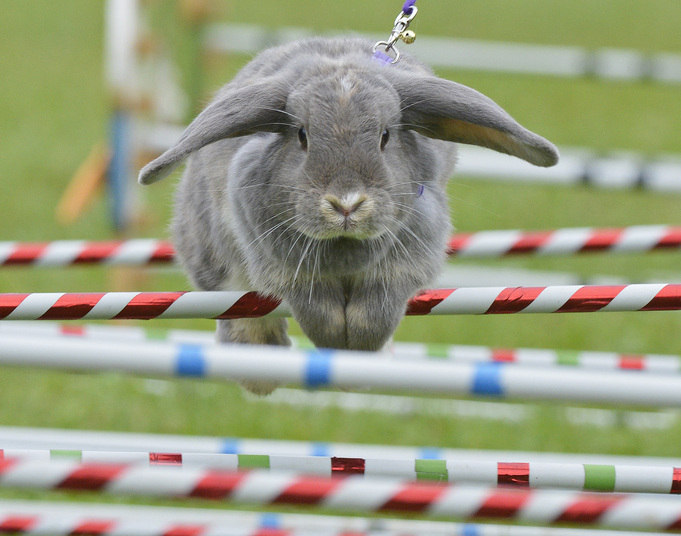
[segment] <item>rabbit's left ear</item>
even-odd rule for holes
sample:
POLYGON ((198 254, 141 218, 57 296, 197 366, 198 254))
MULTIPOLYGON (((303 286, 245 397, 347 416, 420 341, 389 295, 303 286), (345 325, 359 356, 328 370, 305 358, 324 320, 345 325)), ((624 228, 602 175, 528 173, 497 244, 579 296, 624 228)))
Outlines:
POLYGON ((524 128, 496 103, 484 95, 466 86, 432 76, 415 76, 395 69, 385 73, 401 98, 402 116, 402 124, 426 136, 450 141, 487 147, 497 151, 518 157, 538 166, 548 167, 556 164, 559 157, 556 147, 546 139, 524 128))
POLYGON ((186 129, 177 143, 160 156, 141 169, 138 180, 142 184, 150 184, 165 177, 191 153, 209 144, 225 138, 236 137, 251 134, 259 131, 278 132, 289 124, 283 111, 288 93, 288 85, 281 80, 274 79, 239 88, 228 88, 221 93, 216 100, 200 113, 186 129))

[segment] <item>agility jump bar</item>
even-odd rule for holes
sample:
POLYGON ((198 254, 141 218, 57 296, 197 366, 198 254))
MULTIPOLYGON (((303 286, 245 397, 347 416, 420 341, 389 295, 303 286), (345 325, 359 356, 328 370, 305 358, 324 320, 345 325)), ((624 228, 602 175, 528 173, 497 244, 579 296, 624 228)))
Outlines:
POLYGON ((456 519, 503 519, 545 524, 572 523, 601 526, 674 530, 681 528, 681 505, 677 497, 643 494, 611 494, 550 490, 518 489, 463 485, 426 481, 409 481, 387 478, 366 478, 357 474, 336 479, 254 469, 250 471, 214 471, 205 469, 115 464, 85 464, 68 460, 41 461, 6 458, 0 462, 0 486, 7 488, 98 492, 116 495, 203 499, 258 506, 281 505, 294 505, 360 513, 387 512, 415 514, 430 517, 450 517, 456 519))
MULTIPOLYGON (((259 295, 255 292, 231 291, 188 291, 184 292, 116 292, 94 293, 0 293, 0 320, 63 320, 144 319, 165 318, 169 319, 208 318, 219 319, 256 318, 268 315, 284 317, 291 314, 287 305, 276 298, 259 295)), ((408 300, 406 315, 504 314, 521 313, 565 313, 647 311, 669 311, 681 309, 681 284, 661 284, 602 285, 576 285, 533 287, 470 287, 427 290, 408 300)))
MULTIPOLYGON (((446 252, 451 256, 474 258, 500 257, 511 255, 563 256, 591 252, 616 253, 639 253, 661 250, 681 250, 681 227, 662 225, 642 225, 619 228, 568 228, 546 231, 499 230, 457 233, 450 238, 446 252)), ((173 262, 175 253, 172 245, 166 241, 150 239, 138 239, 125 241, 103 241, 65 240, 49 242, 0 242, 0 266, 62 267, 91 264, 118 265, 141 265, 173 262)))
POLYGON ((505 487, 541 489, 570 489, 582 491, 673 494, 681 494, 681 467, 666 467, 572 463, 534 463, 518 461, 496 462, 447 459, 442 460, 424 459, 406 459, 310 456, 297 456, 176 452, 118 451, 0 449, 0 459, 9 458, 46 461, 67 459, 87 464, 113 464, 188 467, 198 467, 209 470, 246 471, 254 469, 276 471, 288 471, 308 475, 331 477, 362 475, 369 478, 380 477, 505 487))
POLYGON ((313 389, 325 387, 390 389, 398 391, 440 393, 502 398, 539 399, 642 405, 661 407, 681 407, 681 375, 632 374, 627 371, 592 371, 575 368, 543 368, 507 366, 497 363, 467 363, 382 359, 375 353, 333 350, 293 350, 283 347, 240 345, 209 345, 157 343, 106 342, 75 338, 41 338, 4 335, 0 347, 0 363, 7 365, 86 371, 114 371, 135 374, 170 377, 215 378, 238 381, 253 381, 304 386, 313 389))
MULTIPOLYGON (((595 370, 624 370, 663 374, 677 374, 681 372, 681 356, 675 355, 622 353, 618 352, 533 348, 504 348, 468 345, 452 345, 410 342, 393 342, 386 352, 390 359, 436 360, 475 363, 502 363, 522 366, 549 367, 565 366, 595 370)), ((81 324, 33 321, 16 321, 12 322, 0 322, 0 334, 39 337, 79 337, 89 339, 138 342, 155 341, 209 345, 216 343, 215 332, 206 330, 189 330, 103 324, 81 324)), ((315 348, 305 337, 292 337, 293 347, 301 350, 315 348)))
MULTIPOLYGON (((640 536, 640 532, 605 531, 601 529, 580 529, 482 524, 379 518, 348 517, 266 512, 258 513, 254 512, 191 508, 156 507, 132 505, 108 505, 76 502, 4 501, 0 502, 0 532, 10 532, 18 534, 49 534, 53 536, 72 536, 76 535, 101 536, 333 536, 602 536, 640 536)), ((662 536, 658 533, 645 533, 649 536, 662 536)))

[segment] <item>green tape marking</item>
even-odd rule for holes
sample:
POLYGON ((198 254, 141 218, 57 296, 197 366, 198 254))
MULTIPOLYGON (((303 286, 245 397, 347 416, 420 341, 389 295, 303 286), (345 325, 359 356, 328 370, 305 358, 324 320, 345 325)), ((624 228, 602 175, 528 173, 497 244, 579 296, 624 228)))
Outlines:
POLYGON ((293 341, 296 348, 303 350, 310 350, 315 348, 314 344, 306 337, 302 336, 300 337, 290 337, 293 341))
POLYGON ((80 461, 82 460, 82 450, 69 450, 51 449, 50 452, 50 459, 62 458, 66 458, 73 459, 80 461))
POLYGON ((585 490, 614 492, 615 484, 615 466, 611 465, 597 465, 585 464, 584 467, 585 474, 584 487, 585 490))
POLYGON ((146 339, 151 340, 156 340, 163 341, 168 339, 169 334, 167 329, 159 328, 145 328, 145 335, 146 339))
POLYGON ((238 454, 238 468, 241 469, 263 468, 270 469, 270 457, 267 455, 256 455, 238 454))
POLYGON ((573 351, 562 350, 556 352, 557 355, 558 365, 576 366, 579 364, 578 361, 579 352, 573 351))
POLYGON ((429 344, 426 348, 427 356, 434 358, 441 358, 443 359, 448 357, 448 346, 440 344, 429 344))
POLYGON ((417 480, 425 480, 448 481, 448 472, 446 464, 446 460, 424 459, 415 459, 415 468, 417 480))

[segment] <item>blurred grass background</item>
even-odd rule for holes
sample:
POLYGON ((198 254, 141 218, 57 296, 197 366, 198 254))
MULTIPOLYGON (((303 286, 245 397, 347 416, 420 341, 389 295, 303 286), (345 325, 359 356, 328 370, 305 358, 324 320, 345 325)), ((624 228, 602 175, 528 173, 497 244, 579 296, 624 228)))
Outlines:
MULTIPOLYGON (((681 431, 677 420, 673 429, 641 431, 622 427, 604 429, 567 422, 559 405, 545 404, 523 424, 418 415, 398 417, 369 412, 274 407, 246 396, 234 385, 186 380, 162 382, 163 389, 151 389, 148 381, 114 374, 88 375, 0 368, 0 425, 35 426, 326 441, 408 444, 447 447, 539 450, 680 456, 681 431)), ((103 1, 7 0, 0 15, 0 240, 111 239, 107 202, 102 196, 75 226, 56 225, 53 209, 72 175, 94 145, 107 137, 110 101, 103 79, 103 1)), ((681 153, 679 87, 640 82, 609 82, 442 70, 438 74, 472 86, 493 98, 529 128, 562 145, 639 151, 645 154, 681 153)), ((624 48, 681 53, 681 4, 676 0, 514 0, 460 1, 424 0, 414 27, 418 34, 536 43, 624 48)), ((621 226, 639 224, 679 224, 679 196, 639 191, 614 191, 529 184, 482 182, 457 175, 451 180, 450 195, 454 224, 461 231, 492 229, 546 229, 575 226, 621 226)), ((675 312, 469 317, 405 318, 395 340, 612 351, 681 354, 681 316, 675 312)), ((343 32, 388 32, 401 3, 393 0, 322 2, 315 0, 242 2, 223 0, 223 19, 275 27, 296 26, 343 32)), ((543 259, 521 258, 487 261, 487 265, 562 270, 585 276, 611 274, 639 281, 654 279, 679 281, 677 252, 641 255, 543 259)), ((111 290, 112 274, 101 268, 44 269, 0 269, 0 292, 111 290)), ((169 180, 144 190, 147 223, 136 236, 166 238, 175 181, 169 180)), ((156 2, 156 24, 187 71, 187 27, 179 22, 176 2, 156 2)), ((182 275, 172 270, 151 270, 133 290, 178 290, 190 288, 182 275)), ((207 61, 207 86, 214 90, 249 59, 237 56, 207 61)), ((212 321, 152 321, 154 326, 213 329, 212 321)))

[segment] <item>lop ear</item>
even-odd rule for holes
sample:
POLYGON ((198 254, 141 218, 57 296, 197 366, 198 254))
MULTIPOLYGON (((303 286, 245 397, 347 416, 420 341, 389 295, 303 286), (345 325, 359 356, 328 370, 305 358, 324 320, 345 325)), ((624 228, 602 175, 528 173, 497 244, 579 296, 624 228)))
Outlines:
POLYGON ((432 76, 415 76, 395 70, 388 74, 400 97, 403 112, 402 121, 406 126, 426 136, 460 143, 478 145, 518 157, 538 166, 548 167, 556 164, 559 157, 556 147, 546 139, 524 128, 496 103, 482 94, 466 86, 432 76))
POLYGON ((162 179, 172 172, 189 154, 207 145, 222 139, 241 136, 260 131, 276 132, 289 125, 286 121, 286 115, 283 111, 286 103, 287 93, 287 85, 281 80, 272 80, 238 88, 225 88, 207 108, 203 110, 185 130, 176 144, 141 170, 138 179, 141 184, 150 184, 162 179))

